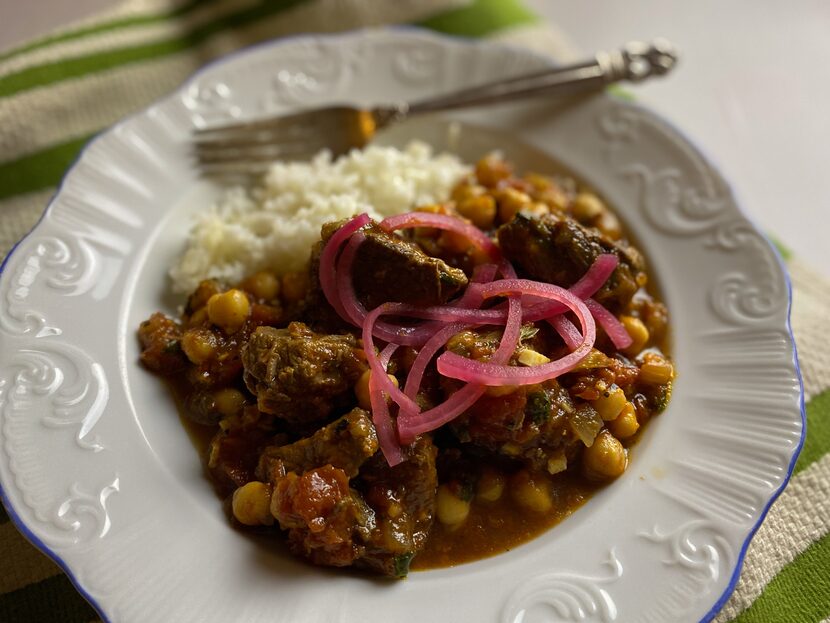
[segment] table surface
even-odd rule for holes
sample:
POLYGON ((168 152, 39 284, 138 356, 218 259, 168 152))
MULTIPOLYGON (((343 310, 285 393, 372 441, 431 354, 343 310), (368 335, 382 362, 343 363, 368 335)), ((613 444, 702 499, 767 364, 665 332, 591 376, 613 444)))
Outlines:
MULTIPOLYGON (((693 3, 659 0, 596 3, 579 0, 525 0, 538 14, 558 24, 581 50, 613 49, 631 38, 667 37, 681 49, 681 63, 670 77, 632 88, 638 96, 685 131, 729 179, 747 213, 761 226, 824 275, 830 277, 823 217, 830 207, 830 172, 823 169, 830 160, 830 27, 830 4, 824 0, 798 0, 791 3, 703 0, 693 3)), ((112 5, 113 0, 28 0, 0 0, 0 49, 45 32, 57 26, 112 5)))

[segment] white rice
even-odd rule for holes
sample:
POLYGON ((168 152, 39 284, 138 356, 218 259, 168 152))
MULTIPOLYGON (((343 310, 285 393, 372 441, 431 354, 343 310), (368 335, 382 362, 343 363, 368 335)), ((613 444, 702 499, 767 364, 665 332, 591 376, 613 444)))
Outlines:
POLYGON ((453 186, 470 168, 448 153, 434 155, 430 146, 421 142, 412 142, 403 150, 387 147, 371 146, 362 151, 355 151, 334 161, 326 151, 306 163, 274 163, 258 186, 251 189, 236 187, 228 190, 222 200, 199 218, 190 232, 185 252, 170 272, 174 290, 180 293, 191 292, 202 279, 214 278, 226 283, 235 283, 256 270, 269 269, 282 273, 301 269, 308 259, 311 245, 319 239, 321 226, 326 222, 345 218, 366 211, 375 219, 411 210, 417 206, 446 200, 453 186))

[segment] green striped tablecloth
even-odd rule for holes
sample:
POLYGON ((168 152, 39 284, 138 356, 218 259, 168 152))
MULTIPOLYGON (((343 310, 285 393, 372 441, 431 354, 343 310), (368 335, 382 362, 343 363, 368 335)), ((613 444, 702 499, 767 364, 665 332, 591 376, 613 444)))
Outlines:
MULTIPOLYGON (((93 134, 170 91, 208 60, 251 43, 298 32, 325 32, 385 23, 416 23, 445 33, 505 40, 541 49, 562 60, 570 53, 564 38, 549 24, 542 24, 516 0, 184 0, 128 0, 112 10, 18 48, 0 52, 0 257, 34 224, 74 156, 93 134)), ((794 294, 792 322, 799 350, 807 399, 808 437, 791 483, 775 504, 751 544, 736 591, 716 620, 720 621, 792 623, 825 620, 830 614, 830 355, 822 321, 830 314, 830 286, 795 258, 787 258, 794 294)), ((97 620, 96 614, 53 563, 23 540, 0 507, 0 622, 83 622, 97 620)))

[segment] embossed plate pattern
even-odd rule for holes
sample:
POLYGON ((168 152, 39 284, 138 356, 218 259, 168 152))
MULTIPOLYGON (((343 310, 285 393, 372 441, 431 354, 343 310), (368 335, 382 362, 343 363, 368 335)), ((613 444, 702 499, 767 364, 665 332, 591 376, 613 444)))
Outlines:
MULTIPOLYGON (((389 583, 307 567, 271 543, 263 543, 231 530, 162 385, 137 365, 136 326, 155 309, 176 306, 166 293, 164 274, 181 247, 190 216, 217 196, 218 189, 197 179, 183 149, 191 127, 341 100, 362 104, 419 97, 543 66, 547 61, 527 51, 446 38, 414 30, 379 30, 325 38, 297 38, 257 47, 211 65, 171 96, 111 129, 89 145, 67 176, 42 221, 6 261, 0 281, 0 475, 4 503, 26 536, 61 563, 84 593, 110 621, 379 621, 439 620, 526 623, 533 621, 694 621, 711 617, 733 586, 748 539, 787 480, 803 436, 801 389, 788 320, 788 283, 773 249, 737 208, 728 186, 709 162, 674 129, 646 109, 603 95, 559 106, 543 102, 459 113, 461 156, 500 146, 525 166, 552 157, 610 198, 647 254, 673 316, 674 353, 680 374, 669 409, 649 426, 625 475, 560 525, 530 543, 493 558, 453 568, 412 574, 406 581, 389 583)), ((447 128, 437 119, 396 129, 385 141, 423 137, 443 147, 447 128)))

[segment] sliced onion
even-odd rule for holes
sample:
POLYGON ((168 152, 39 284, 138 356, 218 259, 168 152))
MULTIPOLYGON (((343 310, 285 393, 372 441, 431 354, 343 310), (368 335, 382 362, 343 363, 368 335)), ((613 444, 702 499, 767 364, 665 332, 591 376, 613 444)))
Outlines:
MULTIPOLYGON (((401 443, 411 443, 417 435, 434 430, 451 421, 470 407, 484 392, 485 388, 480 384, 470 383, 456 392, 443 403, 427 411, 416 415, 405 411, 398 419, 398 432, 401 443)), ((520 339, 522 320, 522 311, 521 302, 518 296, 513 296, 509 299, 506 325, 499 345, 489 362, 495 365, 506 364, 516 349, 520 339)), ((450 333, 443 342, 450 338, 450 333)), ((466 362, 471 360, 462 357, 466 362)), ((438 357, 439 365, 442 357, 438 357)), ((435 348, 436 353, 440 345, 435 348)))
POLYGON ((438 371, 445 376, 473 383, 478 383, 490 386, 509 386, 535 384, 558 376, 568 371, 578 364, 590 351, 596 338, 596 328, 594 320, 585 303, 564 288, 523 279, 497 281, 481 286, 482 295, 486 298, 498 296, 527 294, 561 302, 574 312, 582 328, 582 341, 574 351, 561 359, 543 365, 528 367, 511 366, 492 360, 488 362, 475 361, 447 351, 437 359, 438 371))
POLYGON ((435 430, 444 424, 450 422, 472 406, 484 393, 485 387, 481 385, 467 384, 453 394, 445 401, 432 409, 413 416, 408 414, 399 417, 397 421, 399 439, 402 444, 411 444, 418 435, 435 430))
MULTIPOLYGON (((573 294, 580 299, 584 300, 594 295, 605 283, 619 264, 619 258, 613 254, 600 254, 582 277, 568 289, 573 294)), ((567 307, 558 302, 545 302, 526 310, 526 321, 534 321, 544 319, 556 314, 567 312, 567 307)))
POLYGON ((429 227, 458 233, 466 237, 477 247, 486 253, 493 259, 498 261, 501 257, 501 253, 498 247, 489 236, 475 226, 458 217, 446 215, 422 212, 411 212, 390 217, 379 223, 380 227, 389 232, 397 230, 418 227, 429 227))
POLYGON ((418 353, 409 371, 404 389, 404 394, 410 398, 415 400, 420 389, 422 379, 429 362, 442 346, 454 335, 463 329, 466 325, 459 323, 454 323, 445 326, 437 331, 424 345, 418 353))
POLYGON ((363 213, 354 217, 335 232, 327 242, 320 256, 319 278, 322 289, 327 300, 342 318, 347 319, 337 289, 336 259, 341 247, 347 238, 370 222, 369 214, 363 213))
POLYGON ((559 335, 563 340, 568 348, 572 351, 576 350, 582 342, 583 337, 576 326, 567 318, 564 315, 560 314, 551 318, 547 319, 547 322, 552 325, 559 335))
POLYGON ((632 344, 633 340, 619 320, 609 311, 604 307, 593 299, 588 299, 584 302, 593 316, 600 325, 611 340, 615 347, 620 350, 626 348, 632 344))
MULTIPOLYGON (((357 298, 353 283, 353 264, 359 247, 365 241, 365 237, 361 231, 355 231, 337 262, 336 277, 336 286, 342 310, 340 317, 361 328, 368 312, 357 298)), ((404 345, 415 345, 423 343, 428 337, 429 333, 421 326, 411 327, 396 325, 379 321, 375 326, 373 335, 379 339, 404 345)))
POLYGON ((388 377, 385 369, 375 351, 372 333, 377 318, 384 313, 388 313, 389 308, 401 304, 386 303, 381 305, 367 315, 362 330, 363 347, 371 370, 373 378, 377 377, 376 381, 378 388, 387 394, 402 408, 412 411, 419 411, 418 405, 398 388, 392 382, 388 377))
MULTIPOLYGON (((394 423, 389 412, 386 396, 376 382, 374 371, 370 375, 369 385, 370 399, 372 410, 372 418, 381 451, 390 466, 393 467, 403 461, 403 453, 396 434, 394 423)), ((389 343, 380 354, 379 361, 382 366, 385 374, 388 364, 398 345, 389 343)))

